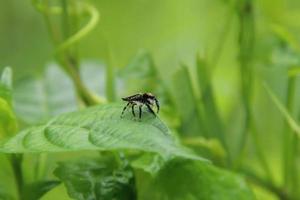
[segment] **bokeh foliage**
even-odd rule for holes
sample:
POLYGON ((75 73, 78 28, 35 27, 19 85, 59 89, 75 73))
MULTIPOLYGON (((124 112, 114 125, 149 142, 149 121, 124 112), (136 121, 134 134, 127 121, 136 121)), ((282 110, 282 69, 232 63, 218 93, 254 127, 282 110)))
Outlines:
MULTIPOLYGON (((17 127, 21 130, 29 126, 43 123, 53 116, 85 107, 98 102, 103 103, 116 101, 119 97, 141 91, 152 91, 158 96, 162 103, 161 119, 168 125, 178 141, 192 149, 198 154, 211 160, 218 166, 245 176, 258 199, 299 199, 299 138, 296 133, 300 118, 299 109, 299 86, 300 48, 299 44, 300 20, 300 3, 296 0, 262 0, 258 1, 246 0, 189 0, 185 1, 159 0, 150 1, 144 0, 91 0, 86 2, 99 12, 98 22, 88 34, 75 43, 62 50, 57 50, 64 41, 90 21, 92 15, 85 11, 76 18, 62 18, 50 15, 55 29, 60 35, 54 40, 43 14, 36 5, 43 1, 62 8, 75 5, 77 1, 57 0, 32 1, 0 0, 0 64, 1 74, 5 66, 11 66, 14 76, 13 98, 7 95, 7 79, 4 73, 0 87, 0 136, 16 134, 17 127), (75 66, 75 75, 69 68, 75 66), (79 81, 77 75, 81 76, 83 80, 79 81), (15 114, 18 118, 18 127, 16 120, 15 114)), ((49 169, 53 169, 57 160, 78 157, 71 154, 52 155, 43 162, 43 156, 27 158, 37 163, 51 163, 49 169)), ((143 193, 153 189, 151 183, 147 183, 144 172, 139 172, 137 176, 137 187, 142 192, 137 196, 145 198, 143 193), (139 186, 139 173, 144 181, 139 186)), ((192 167, 200 174, 206 171, 206 166, 197 167, 198 163, 189 163, 181 167, 189 173, 192 167)), ((167 179, 166 184, 159 189, 156 198, 170 197, 170 188, 163 188, 169 184, 167 179)), ((17 163, 23 161, 16 155, 11 158, 0 157, 1 165, 6 166, 10 162, 17 163)), ((161 177, 168 176, 168 169, 177 174, 178 168, 172 168, 172 164, 162 167, 161 177)), ((192 190, 199 190, 204 182, 210 182, 205 177, 193 181, 200 183, 192 190)), ((200 192, 195 196, 181 193, 183 199, 204 198, 200 192)), ((54 178, 41 164, 37 164, 38 171, 46 171, 43 177, 54 178)), ((25 179, 33 179, 31 172, 24 167, 25 179)), ((11 182, 10 176, 1 172, 0 177, 11 182)), ((54 182, 42 182, 43 186, 55 186, 54 182)), ((214 174, 223 173, 213 169, 207 169, 214 174)), ((67 194, 64 187, 58 193, 67 194)), ((0 200, 2 192, 0 183, 0 200)), ((13 169, 15 174, 19 169, 13 169)), ((107 177, 112 177, 109 171, 107 177)), ((11 177, 13 173, 9 168, 11 177)))

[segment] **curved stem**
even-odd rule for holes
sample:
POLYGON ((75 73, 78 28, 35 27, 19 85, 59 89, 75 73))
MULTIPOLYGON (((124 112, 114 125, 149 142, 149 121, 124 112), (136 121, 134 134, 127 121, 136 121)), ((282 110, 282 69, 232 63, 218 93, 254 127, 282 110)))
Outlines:
POLYGON ((238 144, 238 155, 237 164, 239 164, 242 160, 248 133, 251 133, 257 154, 258 159, 269 180, 273 182, 273 177, 264 154, 260 143, 258 137, 255 123, 253 117, 251 105, 252 96, 253 92, 253 74, 254 72, 252 64, 254 48, 255 36, 254 12, 253 9, 253 0, 241 0, 238 5, 238 12, 240 29, 239 32, 239 44, 240 48, 239 59, 240 64, 241 86, 242 100, 245 111, 245 123, 244 128, 241 133, 241 137, 238 144))
POLYGON ((49 7, 48 1, 45 1, 44 4, 39 4, 38 0, 33 0, 33 3, 36 8, 43 13, 46 23, 53 40, 54 44, 56 47, 55 57, 61 65, 64 70, 68 73, 74 83, 77 94, 84 104, 88 106, 105 102, 105 100, 92 94, 86 87, 81 78, 79 72, 78 62, 78 56, 75 50, 74 55, 70 50, 73 45, 74 45, 91 31, 96 25, 99 20, 100 15, 96 9, 92 6, 86 3, 80 3, 80 8, 87 12, 90 17, 89 22, 81 29, 72 35, 69 22, 70 22, 70 14, 74 14, 78 13, 68 7, 67 1, 62 0, 62 8, 53 7, 49 7), (61 14, 63 18, 62 21, 63 23, 62 28, 64 32, 64 42, 60 43, 59 35, 56 30, 53 26, 49 16, 54 13, 57 14, 61 14))
POLYGON ((95 28, 100 18, 100 15, 98 11, 92 6, 86 3, 80 5, 87 11, 91 18, 87 24, 76 33, 67 39, 60 45, 59 46, 57 50, 57 53, 61 51, 63 51, 67 49, 74 44, 79 41, 84 37, 92 30, 95 28))

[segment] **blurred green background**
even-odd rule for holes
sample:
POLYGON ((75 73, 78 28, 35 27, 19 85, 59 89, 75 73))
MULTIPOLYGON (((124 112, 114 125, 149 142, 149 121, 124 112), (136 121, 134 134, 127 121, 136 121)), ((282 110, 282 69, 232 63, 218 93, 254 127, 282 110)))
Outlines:
MULTIPOLYGON (((88 60, 99 61, 113 65, 116 71, 125 67, 139 51, 145 50, 149 51, 158 67, 159 73, 166 81, 170 81, 175 71, 183 64, 189 66, 191 76, 194 77, 195 58, 198 54, 204 56, 213 69, 212 73, 213 87, 222 119, 226 125, 228 140, 234 141, 242 126, 242 106, 240 102, 241 94, 240 90, 239 47, 238 33, 239 29, 238 16, 232 7, 234 1, 225 0, 95 0, 88 1, 97 8, 101 16, 96 28, 92 31, 78 43, 79 56, 81 60, 88 60)), ((275 93, 282 102, 286 101, 288 70, 290 66, 299 66, 300 16, 300 0, 257 0, 253 2, 255 34, 254 53, 252 65, 255 74, 254 87, 254 98, 252 106, 261 144, 277 183, 281 182, 281 168, 282 132, 284 119, 268 98, 265 91, 261 86, 262 81, 267 81, 275 93)), ((0 0, 0 69, 6 66, 12 66, 16 82, 24 76, 35 74, 41 74, 47 64, 54 61, 54 49, 42 15, 37 11, 29 0, 0 0)), ((249 165, 256 165, 256 152, 250 147, 247 151, 249 165)), ((296 92, 295 109, 296 117, 298 119, 300 94, 299 88, 296 92)), ((126 90, 121 93, 126 95, 126 90)))

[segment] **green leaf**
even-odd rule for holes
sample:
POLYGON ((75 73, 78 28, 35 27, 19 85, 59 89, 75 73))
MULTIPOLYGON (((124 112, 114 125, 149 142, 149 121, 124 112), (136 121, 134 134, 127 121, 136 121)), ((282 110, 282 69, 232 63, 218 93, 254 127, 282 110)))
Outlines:
MULTIPOLYGON (((121 69, 119 73, 120 78, 125 81, 126 85, 126 91, 129 93, 133 93, 140 92, 141 87, 145 91, 150 91, 154 94, 159 97, 160 102, 166 105, 162 109, 162 114, 173 106, 174 102, 171 94, 170 87, 165 80, 165 76, 159 73, 159 68, 155 65, 154 60, 150 53, 144 50, 140 50, 130 61, 128 65, 121 69)), ((163 119, 172 118, 173 123, 176 117, 172 116, 173 113, 165 116, 168 116, 163 119)))
POLYGON ((156 176, 158 172, 162 169, 166 162, 159 156, 157 155, 150 154, 147 154, 140 156, 138 159, 134 160, 131 164, 133 167, 137 169, 141 169, 148 173, 149 173, 153 176, 156 176))
POLYGON ((86 60, 82 62, 80 69, 80 74, 84 83, 89 90, 90 91, 100 96, 105 96, 105 67, 104 63, 91 60, 86 60))
POLYGON ((52 64, 47 67, 43 77, 26 77, 16 82, 15 86, 14 95, 14 105, 17 116, 26 122, 32 124, 40 122, 62 113, 68 112, 76 110, 77 106, 76 96, 74 90, 74 88, 71 81, 65 73, 55 64, 52 64))
POLYGON ((5 68, 1 76, 0 83, 0 139, 1 139, 7 136, 12 135, 17 132, 17 121, 14 113, 12 110, 11 104, 12 98, 12 71, 9 67, 5 68))
POLYGON ((277 24, 273 24, 271 27, 272 31, 276 34, 277 34, 279 38, 280 38, 293 48, 295 50, 299 52, 300 50, 299 42, 298 42, 296 37, 286 28, 283 26, 277 24))
POLYGON ((186 66, 182 66, 174 75, 173 80, 173 95, 175 98, 175 103, 182 122, 181 127, 181 132, 187 135, 204 135, 206 134, 204 126, 202 117, 197 107, 198 103, 197 104, 197 99, 194 93, 188 69, 186 66))
POLYGON ((143 116, 141 121, 134 120, 130 111, 126 113, 122 119, 120 115, 124 105, 120 104, 108 104, 106 105, 96 106, 80 111, 61 115, 54 118, 44 125, 36 126, 26 129, 22 131, 14 137, 4 143, 0 147, 0 152, 15 153, 38 152, 60 152, 86 150, 117 150, 124 149, 158 153, 165 159, 178 156, 194 159, 202 159, 193 154, 183 147, 176 143, 169 130, 159 118, 152 115, 148 112, 144 111, 143 116))
POLYGON ((68 195, 66 187, 65 188, 64 184, 61 184, 59 185, 48 192, 42 197, 41 196, 40 200, 51 200, 55 199, 60 200, 72 200, 68 195))
POLYGON ((199 87, 201 90, 201 94, 203 105, 203 109, 205 113, 205 119, 202 119, 206 122, 205 123, 209 129, 208 134, 212 137, 218 138, 222 143, 224 147, 227 147, 224 136, 223 127, 220 115, 219 114, 215 99, 214 93, 211 80, 211 76, 207 65, 204 59, 198 58, 197 61, 197 74, 199 87))
POLYGON ((173 160, 165 165, 165 167, 160 171, 158 175, 153 178, 142 172, 138 173, 136 178, 139 194, 138 199, 145 200, 162 200, 166 199, 179 200, 228 200, 236 199, 243 200, 250 200, 255 199, 251 191, 243 179, 235 174, 225 170, 220 169, 209 164, 199 162, 183 160, 173 160))
POLYGON ((141 50, 136 54, 126 67, 125 67, 121 70, 119 74, 121 78, 123 78, 126 82, 126 90, 129 91, 135 92, 141 88, 142 88, 146 91, 151 91, 156 92, 157 87, 159 82, 160 84, 161 82, 160 80, 158 83, 158 74, 155 67, 153 59, 149 53, 147 51, 141 50))
POLYGON ((55 187, 61 183, 60 181, 41 181, 33 183, 32 183, 25 186, 24 192, 22 195, 22 199, 27 200, 27 199, 34 200, 39 200, 42 196, 55 187))
POLYGON ((227 156, 227 154, 224 148, 218 139, 207 139, 203 137, 187 137, 182 140, 183 144, 194 149, 203 149, 203 148, 208 150, 211 152, 212 156, 223 159, 227 156))
POLYGON ((90 159, 84 159, 80 161, 60 163, 54 173, 59 179, 63 181, 68 191, 69 197, 80 200, 92 200, 97 199, 106 200, 117 199, 130 200, 135 199, 134 179, 132 170, 127 163, 119 167, 113 158, 106 156, 105 159, 98 160, 90 159))
MULTIPOLYGON (((32 124, 36 124, 63 113, 74 111, 78 108, 78 103, 75 89, 71 80, 65 72, 61 70, 59 66, 51 62, 46 68, 44 73, 41 77, 31 76, 24 77, 16 82, 14 93, 14 106, 18 117, 27 123, 32 124)), ((104 65, 101 63, 90 61, 84 61, 80 69, 80 73, 84 82, 89 90, 95 94, 102 96, 104 95, 104 65)), ((95 97, 99 99, 99 96, 95 97)))
POLYGON ((17 131, 18 126, 16 117, 15 116, 15 115, 11 109, 11 108, 9 105, 4 99, 0 98, 0 139, 4 138, 5 137, 14 135, 17 131))
POLYGON ((0 98, 4 99, 9 104, 11 103, 12 99, 12 72, 11 68, 7 67, 3 70, 1 77, 0 84, 0 98))
POLYGON ((143 78, 147 78, 155 76, 156 74, 153 60, 150 54, 147 52, 143 50, 137 53, 125 68, 124 68, 120 71, 120 75, 125 78, 131 79, 134 78, 138 79, 143 78))

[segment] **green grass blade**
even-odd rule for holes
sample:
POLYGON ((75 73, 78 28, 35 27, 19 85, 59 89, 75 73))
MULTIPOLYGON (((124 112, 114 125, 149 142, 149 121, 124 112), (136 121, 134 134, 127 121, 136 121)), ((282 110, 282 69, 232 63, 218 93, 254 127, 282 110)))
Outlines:
POLYGON ((186 66, 182 66, 174 75, 173 80, 173 85, 172 92, 174 97, 175 105, 177 108, 179 115, 181 119, 181 128, 180 126, 181 131, 184 135, 195 136, 206 136, 206 132, 205 123, 203 123, 203 118, 201 113, 200 108, 197 107, 198 103, 197 104, 197 99, 193 90, 192 84, 188 69, 186 66))
POLYGON ((209 136, 217 138, 221 141, 223 146, 227 149, 227 146, 225 140, 222 122, 221 118, 219 114, 217 106, 215 101, 215 97, 211 81, 211 78, 208 67, 204 60, 198 57, 197 62, 197 74, 199 87, 201 90, 201 94, 203 106, 203 108, 205 112, 205 121, 208 127, 209 131, 209 136))
POLYGON ((287 122, 290 127, 294 132, 300 139, 300 127, 296 121, 291 115, 288 111, 283 105, 272 91, 267 84, 264 84, 264 87, 270 97, 272 101, 276 106, 287 122))

